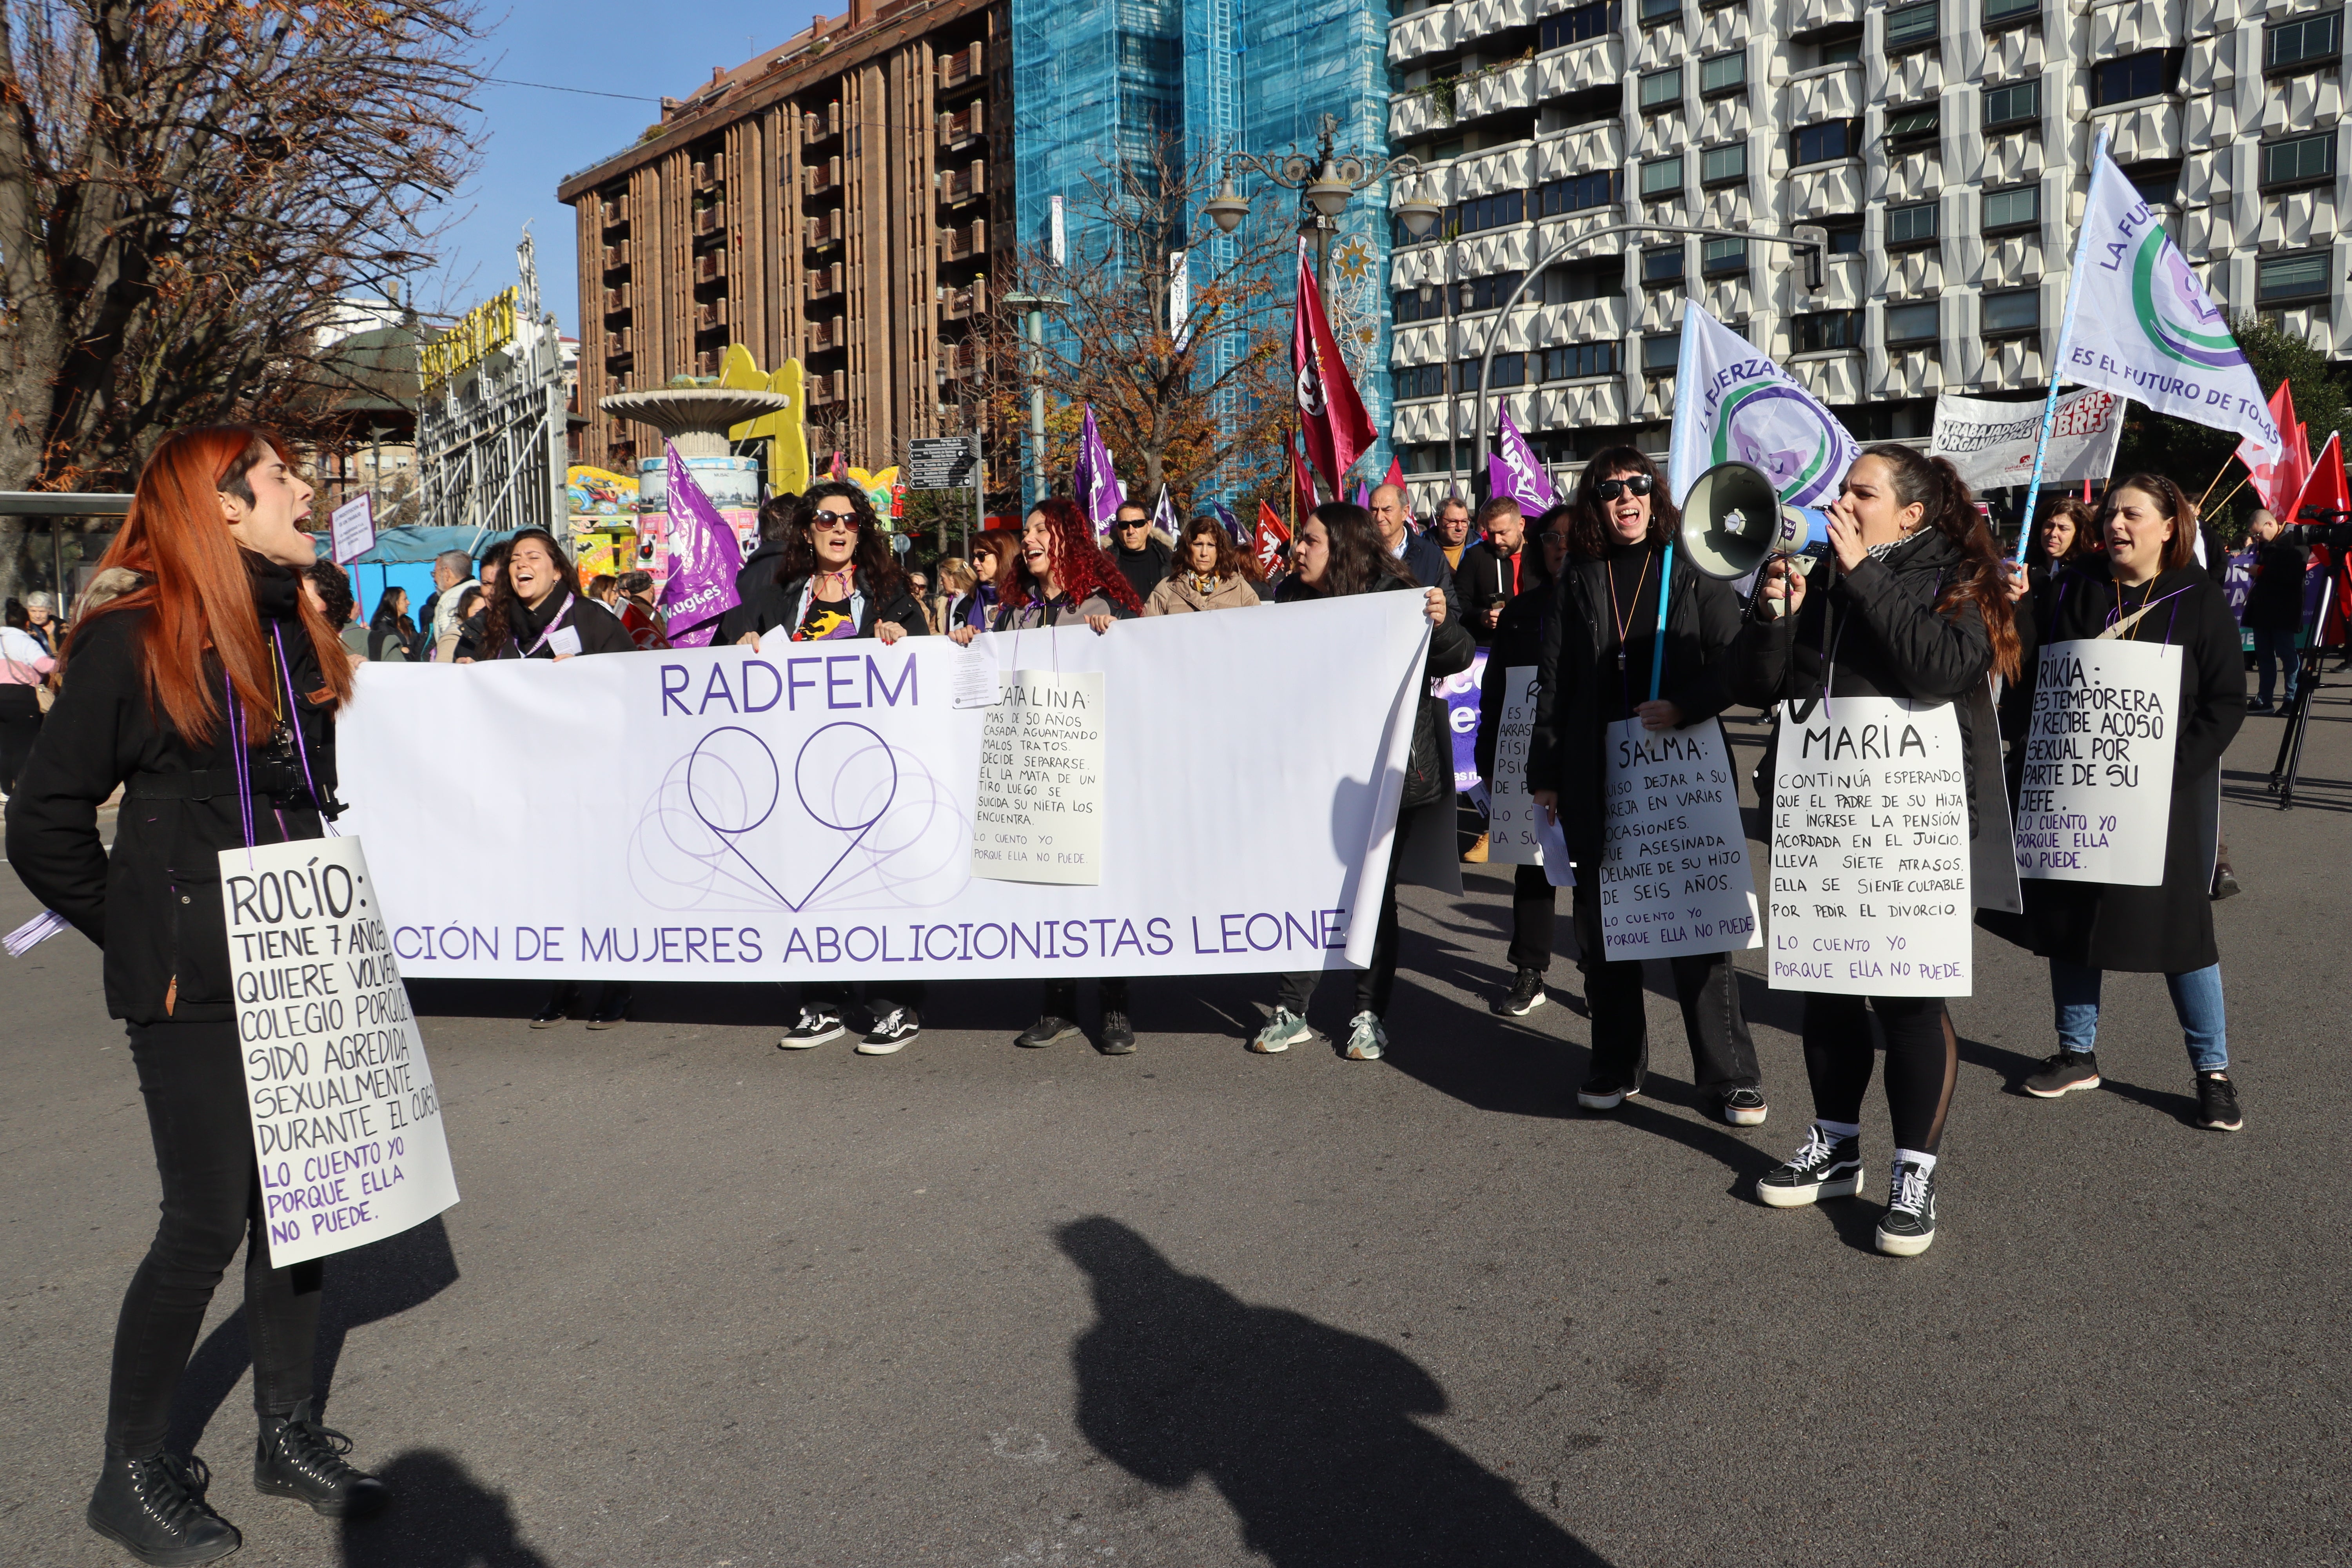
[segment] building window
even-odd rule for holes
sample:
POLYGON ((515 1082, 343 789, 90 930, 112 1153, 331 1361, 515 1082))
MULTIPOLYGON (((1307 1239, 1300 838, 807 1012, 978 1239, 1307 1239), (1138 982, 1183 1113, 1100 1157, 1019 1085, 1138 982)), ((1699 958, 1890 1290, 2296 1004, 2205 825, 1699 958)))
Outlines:
POLYGON ((1643 286, 1651 288, 1679 287, 1685 281, 1685 254, 1684 246, 1678 245, 1645 249, 1642 254, 1640 277, 1643 286))
POLYGON ((1444 394, 1444 367, 1441 364, 1398 367, 1391 372, 1394 395, 1399 399, 1441 396, 1444 394))
POLYGON ((1619 374, 1622 364, 1620 345, 1614 341, 1571 344, 1544 351, 1542 362, 1542 379, 1547 382, 1619 374))
POLYGON ((1917 4, 1887 10, 1885 21, 1884 48, 1889 54, 1932 44, 1936 41, 1938 21, 1937 0, 1927 0, 1926 4, 1917 4))
MULTIPOLYGON (((1519 353, 1496 353, 1492 360, 1487 384, 1490 388, 1520 386, 1525 383, 1525 355, 1519 353)), ((1475 386, 1475 363, 1465 362, 1465 369, 1470 373, 1471 385, 1475 386)))
POLYGON ((1884 139, 1891 150, 1901 152, 1922 150, 1934 147, 1939 135, 1939 115, 1937 104, 1929 104, 1888 111, 1884 139))
POLYGON ((1703 98, 1731 94, 1744 89, 1747 79, 1747 58, 1744 51, 1722 54, 1700 61, 1700 90, 1703 98))
POLYGON ((1886 213, 1885 246, 1888 249, 1916 247, 1935 244, 1938 237, 1938 204, 1931 202, 1889 208, 1886 213))
POLYGON ((1641 174, 1641 195, 1646 200, 1668 199, 1681 196, 1684 185, 1684 158, 1678 154, 1649 161, 1643 164, 1641 174))
POLYGON ((1858 120, 1837 120, 1801 127, 1791 132, 1791 163, 1799 166, 1843 159, 1856 155, 1860 139, 1858 120))
POLYGON ((1674 333, 1655 334, 1644 337, 1642 351, 1642 368, 1647 374, 1671 374, 1676 369, 1679 357, 1679 331, 1674 333))
POLYGON ((1462 203, 1448 215, 1456 232, 1465 234, 1517 224, 1524 219, 1525 192, 1515 190, 1501 192, 1462 203))
POLYGON ((2335 135, 2333 132, 2263 144, 2261 149, 2260 183, 2264 190, 2330 180, 2335 173, 2335 135))
POLYGON ((1619 171, 1608 170, 1546 183, 1539 191, 1541 216, 1549 216, 1611 205, 1619 199, 1619 171))
POLYGON ((1799 353, 1858 348, 1861 344, 1861 311, 1848 309, 1798 315, 1791 320, 1792 352, 1799 353))
POLYGON ((1824 67, 1834 65, 1858 63, 1861 58, 1863 37, 1858 26, 1850 36, 1827 39, 1816 46, 1818 58, 1813 63, 1824 67))
POLYGON ((2042 0, 1984 0, 1982 17, 1984 23, 1990 25, 2038 18, 2042 0))
POLYGON ((1715 238, 1704 241, 1702 247, 1702 276, 1710 278, 1732 275, 1746 271, 1748 268, 1747 241, 1743 238, 1715 238))
MULTIPOLYGON (((1417 321, 1422 318, 1422 305, 1417 289, 1395 290, 1392 296, 1392 320, 1397 324, 1407 324, 1417 321)), ((1433 300, 1433 316, 1443 316, 1443 301, 1433 300)))
POLYGON ((1859 255, 1864 253, 1864 227, 1860 218, 1849 216, 1824 220, 1822 224, 1828 238, 1828 252, 1831 257, 1859 255))
POLYGON ((2039 226, 2039 186, 2029 186, 1986 193, 1983 199, 1981 228, 1988 233, 2032 228, 2039 226))
POLYGON ((2257 263, 2257 302, 2271 305, 2292 300, 2326 298, 2329 289, 2328 253, 2323 251, 2261 258, 2257 263))
POLYGON ((2176 205, 2179 167, 2177 163, 2130 165, 2122 171, 2141 199, 2152 206, 2167 206, 2176 205))
POLYGON ((1614 0, 1601 0, 1542 18, 1539 24, 1539 48, 1547 51, 1616 31, 1618 26, 1614 0))
POLYGON ((1745 141, 1726 145, 1704 149, 1701 155, 1701 184, 1709 188, 1738 184, 1745 181, 1748 175, 1748 146, 1745 141))
POLYGON ((2040 81, 2038 78, 2001 86, 1984 89, 1982 99, 1983 125, 1988 130, 2038 121, 2040 115, 2040 81))
POLYGON ((2178 79, 2182 51, 2176 49, 2158 49, 2097 63, 2091 68, 2093 108, 2105 107, 2171 92, 2178 79))
POLYGON ((2271 71, 2294 71, 2339 58, 2341 51, 2342 11, 2333 10, 2273 25, 2265 30, 2265 69, 2271 71))
POLYGON ((1682 100, 1682 71, 1678 66, 1643 74, 1639 81, 1638 100, 1641 110, 1645 112, 1659 112, 1680 107, 1682 100))
POLYGON ((1465 309, 1473 310, 1496 310, 1517 289, 1522 275, 1518 270, 1488 275, 1469 280, 1466 285, 1469 300, 1465 309))
POLYGON ((1938 335, 1938 306, 1934 300, 1887 307, 1885 316, 1885 340, 1889 346, 1936 342, 1938 335))
POLYGON ((2038 332, 2040 325, 2040 295, 2038 289, 2026 289, 1987 293, 1982 296, 1982 331, 1987 337, 2023 335, 2038 332))
POLYGON ((1681 0, 1641 0, 1639 13, 1641 21, 1646 26, 1680 20, 1682 13, 1681 0))

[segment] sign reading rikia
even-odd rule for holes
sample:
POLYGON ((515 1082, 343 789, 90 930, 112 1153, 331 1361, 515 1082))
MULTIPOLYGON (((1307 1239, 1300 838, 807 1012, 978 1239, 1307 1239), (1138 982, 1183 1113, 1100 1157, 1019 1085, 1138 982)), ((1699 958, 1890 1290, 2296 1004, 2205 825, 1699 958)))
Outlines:
POLYGON ((985 727, 1012 704, 957 705, 956 666, 972 657, 944 637, 656 651, 468 667, 366 665, 338 735, 352 816, 373 847, 394 951, 410 977, 813 980, 1284 972, 1364 963, 1370 954, 1429 634, 1415 595, 1367 595, 1255 616, 1164 616, 1117 623, 1102 637, 1083 626, 978 638, 1001 666, 1099 683, 1099 879, 1073 886, 974 875, 985 727), (609 851, 540 858, 529 877, 450 877, 451 865, 495 863, 552 822, 572 841, 593 830, 609 851), (1236 812, 1218 781, 1235 778, 1283 809, 1236 812), (1286 670, 1289 680, 1234 683, 1234 668, 1286 670), (1214 721, 1189 722, 1205 689, 1221 693, 1214 721), (488 781, 530 778, 527 796, 488 781))
POLYGON ((1970 845, 1966 763, 1954 707, 1882 698, 1846 698, 1829 702, 1780 704, 1773 803, 1769 983, 1776 989, 1873 995, 1966 996, 1972 986, 1970 845))
POLYGON ((1604 817, 1599 898, 1604 952, 1609 961, 1724 952, 1761 946, 1762 941, 1735 778, 1719 725, 1711 721, 1685 730, 1649 732, 1637 719, 1613 723, 1605 732, 1604 817))
POLYGON ((411 1228, 457 1203, 437 1096, 395 958, 381 900, 356 837, 343 837, 220 852, 219 868, 239 1033, 271 1265, 278 1268, 349 1249, 411 1228))
POLYGON ((2016 823, 2017 865, 2022 877, 2138 886, 2161 885, 2167 845, 2182 655, 2177 647, 2103 638, 2063 641, 2042 648, 2016 823))

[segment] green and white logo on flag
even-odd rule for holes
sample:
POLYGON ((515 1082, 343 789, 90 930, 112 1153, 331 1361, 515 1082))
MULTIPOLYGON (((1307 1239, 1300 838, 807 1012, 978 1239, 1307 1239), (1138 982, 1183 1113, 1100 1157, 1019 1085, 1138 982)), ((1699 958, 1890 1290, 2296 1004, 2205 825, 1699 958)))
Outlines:
POLYGON ((1671 428, 1667 486, 1678 503, 1706 468, 1732 459, 1752 464, 1770 477, 1783 503, 1821 508, 1837 496, 1845 472, 1861 448, 1836 417, 1770 357, 1724 325, 1696 301, 1685 301, 1671 428))

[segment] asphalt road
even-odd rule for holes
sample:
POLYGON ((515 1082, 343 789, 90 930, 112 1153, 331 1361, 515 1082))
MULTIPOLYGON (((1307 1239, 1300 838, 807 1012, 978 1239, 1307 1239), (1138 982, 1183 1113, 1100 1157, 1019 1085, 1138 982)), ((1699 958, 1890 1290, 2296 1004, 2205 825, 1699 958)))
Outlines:
MULTIPOLYGON (((2352 864, 2352 690, 2339 676, 2314 721, 2302 805, 2280 815, 2263 795, 2278 721, 2253 718, 2231 756, 2225 829, 2246 894, 2218 908, 2244 1133, 2195 1131, 2186 1057, 2157 978, 2110 980, 2101 1092, 2044 1104, 2007 1089, 2051 1045, 2046 981, 2032 959, 1980 934, 1932 1252, 1896 1261, 1871 1250, 1876 1201, 1767 1211, 1748 1184, 1796 1144, 1809 1112, 1791 1001, 1746 982, 1774 1113, 1765 1129, 1736 1132, 1700 1116, 1671 998, 1652 986, 1653 1094, 1622 1116, 1591 1120, 1571 1109, 1588 1037, 1572 962, 1555 963, 1555 1003, 1507 1025, 1483 1005, 1506 981, 1507 882, 1481 872, 1461 902, 1413 894, 1387 1062, 1245 1053, 1272 982, 1139 984, 1140 1054, 1013 1050, 1034 998, 1027 986, 965 987, 937 996, 925 1036, 895 1058, 773 1049, 782 1003, 773 989, 643 990, 640 1021, 611 1032, 526 1030, 533 996, 496 984, 416 988, 465 1201, 440 1222, 330 1265, 331 1419, 401 1491, 391 1513, 348 1531, 248 1489, 246 1358, 233 1270, 182 1394, 178 1427, 219 1469, 215 1497, 248 1538, 240 1563, 397 1568, 600 1564, 1136 1564, 2318 1563, 2347 1560, 2344 884, 2352 864)), ((155 1182, 128 1054, 99 996, 97 952, 70 935, 0 966, 0 1279, 9 1375, 0 1383, 0 1562, 69 1567, 124 1561, 86 1529, 113 1311, 152 1227, 155 1182)), ((1889 1142, 1882 1102, 1864 1124, 1876 1199, 1889 1142)), ((0 930, 34 910, 14 878, 0 878, 0 930)), ((1336 1027, 1347 1009, 1331 981, 1317 1020, 1336 1027)))

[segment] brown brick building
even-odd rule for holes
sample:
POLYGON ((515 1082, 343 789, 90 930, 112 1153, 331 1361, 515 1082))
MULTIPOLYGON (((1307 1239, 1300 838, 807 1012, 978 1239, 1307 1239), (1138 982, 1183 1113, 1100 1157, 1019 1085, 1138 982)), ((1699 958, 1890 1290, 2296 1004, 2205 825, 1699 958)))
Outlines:
POLYGON ((714 78, 691 98, 663 100, 661 121, 639 143, 562 181, 558 196, 577 212, 581 334, 580 406, 590 421, 580 446, 589 460, 623 465, 637 457, 638 427, 610 419, 597 404, 609 392, 657 388, 677 374, 716 374, 729 344, 741 342, 766 371, 796 355, 807 372, 811 460, 821 467, 837 444, 851 463, 877 466, 903 459, 908 437, 969 429, 984 361, 972 340, 986 320, 992 254, 1012 249, 1011 58, 1006 0, 853 0, 845 16, 823 18, 777 48, 714 78))

